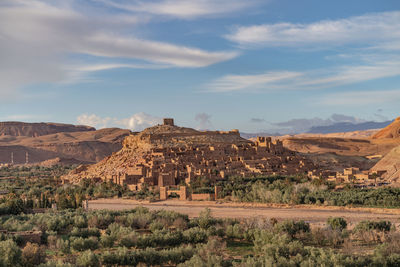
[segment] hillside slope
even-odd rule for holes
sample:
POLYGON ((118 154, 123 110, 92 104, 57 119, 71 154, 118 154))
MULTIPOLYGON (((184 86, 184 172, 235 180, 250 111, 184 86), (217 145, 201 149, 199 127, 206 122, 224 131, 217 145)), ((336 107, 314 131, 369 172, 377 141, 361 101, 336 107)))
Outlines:
POLYGON ((399 117, 389 125, 381 130, 379 132, 372 136, 373 139, 395 139, 400 138, 400 117, 399 117))
POLYGON ((95 131, 96 129, 92 127, 88 126, 76 125, 56 123, 36 123, 14 122, 0 122, 0 136, 20 136, 35 137, 52 134, 64 132, 72 132, 91 131, 95 131))
POLYGON ((371 169, 373 171, 379 171, 384 170, 388 171, 382 177, 400 184, 400 146, 399 146, 395 148, 394 148, 371 169))
POLYGON ((27 152, 29 155, 29 163, 39 163, 43 161, 55 158, 69 159, 81 162, 90 163, 97 162, 117 151, 121 149, 123 140, 131 131, 117 128, 110 128, 98 130, 93 130, 89 127, 89 131, 69 132, 61 132, 35 137, 6 135, 0 136, 0 163, 9 163, 11 160, 11 152, 13 155, 15 165, 25 163, 25 157, 27 152))

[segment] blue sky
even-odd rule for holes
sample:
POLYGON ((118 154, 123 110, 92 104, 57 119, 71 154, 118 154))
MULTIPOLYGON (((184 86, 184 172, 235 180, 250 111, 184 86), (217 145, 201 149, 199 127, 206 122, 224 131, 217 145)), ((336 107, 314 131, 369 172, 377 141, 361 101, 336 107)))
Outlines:
POLYGON ((363 0, 331 1, 309 0, 156 0, 152 1, 132 0, 1 0, 0 5, 0 120, 45 121, 86 124, 100 128, 113 126, 138 130, 159 122, 161 117, 174 117, 177 124, 201 129, 239 129, 244 132, 277 132, 288 133, 305 130, 310 126, 327 125, 340 121, 359 122, 368 120, 381 121, 400 116, 400 0, 363 0))

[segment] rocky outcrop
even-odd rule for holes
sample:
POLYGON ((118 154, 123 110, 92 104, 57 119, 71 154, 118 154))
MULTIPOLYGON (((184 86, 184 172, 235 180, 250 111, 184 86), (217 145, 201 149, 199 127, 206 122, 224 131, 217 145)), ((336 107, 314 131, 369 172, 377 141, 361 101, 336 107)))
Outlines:
POLYGON ((400 117, 399 117, 389 125, 381 130, 379 132, 372 136, 373 139, 395 139, 400 138, 400 117))
POLYGON ((382 177, 389 181, 394 182, 400 185, 400 146, 398 146, 390 151, 387 155, 380 160, 371 170, 372 171, 386 171, 386 173, 384 173, 382 177))
POLYGON ((65 124, 55 123, 36 123, 14 122, 0 122, 0 136, 20 136, 35 137, 52 134, 64 132, 72 132, 91 131, 95 131, 96 129, 92 127, 88 126, 76 125, 65 124))

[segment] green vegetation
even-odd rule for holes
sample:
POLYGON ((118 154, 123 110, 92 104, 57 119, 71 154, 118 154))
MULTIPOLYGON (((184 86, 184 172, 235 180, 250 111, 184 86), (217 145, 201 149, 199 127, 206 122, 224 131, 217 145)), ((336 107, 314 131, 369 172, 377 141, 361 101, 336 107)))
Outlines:
MULTIPOLYGON (((135 266, 139 265, 158 266, 371 266, 400 266, 400 233, 390 221, 361 221, 353 228, 349 227, 345 219, 338 217, 328 219, 324 227, 310 227, 309 223, 302 221, 279 221, 275 219, 249 219, 239 220, 214 218, 209 209, 205 209, 197 218, 190 219, 185 215, 169 211, 151 211, 141 207, 126 211, 85 211, 80 208, 83 200, 100 197, 112 197, 157 198, 158 192, 145 187, 139 192, 130 192, 124 187, 110 183, 95 183, 85 179, 78 185, 61 185, 59 176, 70 170, 64 167, 44 168, 24 168, 2 169, 0 174, 9 178, 0 180, 0 189, 7 192, 0 200, 0 266, 135 266), (20 231, 38 231, 41 240, 26 240, 20 231), (57 210, 46 209, 57 203, 57 210), (11 177, 19 171, 19 178, 11 177), (39 207, 43 213, 35 213, 39 207)), ((391 188, 365 189, 350 187, 334 192, 333 186, 318 180, 311 181, 305 176, 240 178, 231 177, 216 184, 222 187, 221 196, 228 200, 249 202, 299 204, 372 206, 387 207, 399 207, 400 190, 391 188)), ((190 187, 191 192, 211 192, 214 185, 203 179, 197 179, 190 187)))
POLYGON ((290 204, 305 204, 320 205, 343 206, 360 206, 375 207, 396 208, 400 208, 400 188, 358 188, 350 186, 340 190, 334 190, 334 185, 320 180, 311 180, 305 176, 300 175, 298 176, 274 176, 249 178, 231 177, 216 184, 222 186, 222 191, 219 197, 241 202, 277 203, 290 204))
POLYGON ((20 167, 0 168, 0 190, 4 196, 0 198, 0 215, 12 214, 16 215, 22 212, 28 212, 34 209, 52 208, 52 204, 57 204, 57 209, 75 209, 82 206, 82 201, 86 199, 107 198, 118 196, 119 197, 127 197, 139 199, 154 199, 158 198, 159 191, 150 190, 145 186, 141 191, 135 192, 129 191, 127 188, 110 182, 96 183, 91 180, 83 180, 77 185, 62 185, 60 177, 70 171, 72 167, 55 166, 53 167, 41 167, 35 166, 29 167, 24 166, 20 167))
POLYGON ((0 236, 0 266, 136 266, 141 263, 150 266, 398 266, 400 258, 400 233, 388 222, 362 221, 352 230, 346 230, 347 222, 342 218, 330 218, 324 228, 312 227, 304 221, 284 221, 257 219, 238 220, 213 218, 209 209, 204 210, 198 218, 190 219, 185 215, 169 211, 150 211, 141 207, 127 211, 97 211, 85 212, 81 209, 35 214, 25 214, 0 216, 0 229, 8 231, 37 230, 42 231, 42 241, 38 244, 27 242, 11 234, 0 236))

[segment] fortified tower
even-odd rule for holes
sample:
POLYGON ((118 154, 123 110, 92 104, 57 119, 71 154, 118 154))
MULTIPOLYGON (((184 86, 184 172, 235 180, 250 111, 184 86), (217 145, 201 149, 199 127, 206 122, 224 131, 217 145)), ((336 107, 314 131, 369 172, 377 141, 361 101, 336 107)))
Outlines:
POLYGON ((164 118, 163 121, 163 125, 175 126, 174 125, 174 119, 172 118, 164 118))

